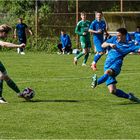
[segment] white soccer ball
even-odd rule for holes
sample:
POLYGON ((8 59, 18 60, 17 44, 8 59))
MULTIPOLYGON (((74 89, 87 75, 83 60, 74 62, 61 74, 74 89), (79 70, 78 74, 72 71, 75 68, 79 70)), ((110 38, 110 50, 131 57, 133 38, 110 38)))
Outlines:
POLYGON ((23 91, 23 96, 28 99, 32 99, 35 95, 35 91, 33 89, 29 88, 25 88, 23 91))

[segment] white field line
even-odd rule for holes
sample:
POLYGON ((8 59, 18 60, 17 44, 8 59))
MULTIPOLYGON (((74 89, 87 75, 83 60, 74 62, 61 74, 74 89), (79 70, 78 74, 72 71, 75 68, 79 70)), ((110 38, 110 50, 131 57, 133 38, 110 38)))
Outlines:
POLYGON ((52 77, 48 77, 50 78, 42 79, 35 79, 25 80, 17 82, 18 83, 28 83, 32 82, 36 83, 37 82, 42 82, 55 81, 59 81, 72 80, 78 80, 91 79, 91 77, 80 77, 82 78, 78 77, 54 77, 56 78, 52 77))
MULTIPOLYGON (((32 83, 30 82, 36 83, 41 82, 56 81, 67 81, 76 80, 80 80, 91 79, 92 76, 91 74, 91 77, 49 77, 45 79, 35 79, 25 80, 17 82, 18 83, 32 83)), ((119 75, 121 76, 127 76, 130 75, 128 76, 133 75, 139 75, 139 73, 127 73, 123 74, 123 73, 119 75)))

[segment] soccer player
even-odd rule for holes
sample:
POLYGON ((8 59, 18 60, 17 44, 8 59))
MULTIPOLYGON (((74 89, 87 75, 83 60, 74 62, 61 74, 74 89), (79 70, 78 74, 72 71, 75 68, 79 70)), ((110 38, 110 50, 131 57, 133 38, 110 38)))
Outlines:
POLYGON ((134 37, 135 45, 140 45, 140 26, 137 26, 136 31, 136 32, 129 34, 134 37))
POLYGON ((75 33, 79 35, 80 36, 80 40, 82 51, 83 52, 81 52, 75 57, 74 58, 74 64, 77 65, 77 63, 78 59, 82 57, 84 54, 84 60, 82 64, 82 66, 86 66, 86 62, 87 62, 89 56, 89 52, 91 47, 90 37, 90 33, 88 31, 90 25, 90 21, 86 20, 86 14, 85 12, 81 12, 81 19, 77 24, 76 28, 75 29, 75 33))
POLYGON ((61 30, 60 41, 62 42, 58 44, 58 47, 61 53, 66 54, 64 53, 71 54, 72 52, 72 45, 70 37, 68 34, 66 34, 64 30, 61 30))
MULTIPOLYGON (((19 22, 16 26, 16 27, 14 31, 14 36, 16 39, 18 35, 19 44, 23 44, 22 43, 26 44, 27 41, 26 36, 26 29, 30 34, 31 36, 32 34, 32 32, 24 22, 23 24, 23 19, 21 18, 19 18, 18 21, 19 22)), ((17 52, 23 55, 25 54, 24 49, 25 48, 17 48, 17 52)))
POLYGON ((96 53, 94 57, 94 59, 92 63, 91 67, 93 70, 97 70, 96 65, 96 64, 101 57, 105 52, 105 49, 101 47, 102 42, 103 44, 104 38, 104 32, 108 37, 107 28, 105 21, 102 19, 103 15, 101 11, 96 11, 95 13, 95 17, 96 19, 92 21, 91 25, 90 26, 89 31, 92 35, 93 33, 93 41, 95 48, 96 53))
POLYGON ((136 97, 131 93, 128 93, 128 94, 121 90, 116 88, 116 82, 117 84, 116 78, 119 74, 121 71, 121 69, 123 62, 124 57, 131 52, 140 52, 140 46, 136 46, 133 41, 127 41, 127 37, 126 39, 127 34, 127 30, 124 28, 118 28, 117 31, 116 36, 113 37, 102 44, 103 49, 104 48, 108 48, 108 53, 104 66, 104 75, 103 75, 97 79, 97 75, 95 73, 94 76, 93 75, 92 80, 91 87, 94 88, 99 85, 105 82, 108 87, 110 93, 113 94, 118 97, 123 98, 129 99, 129 100, 140 103, 140 99, 136 97))
MULTIPOLYGON (((2 63, 1 61, 0 64, 0 103, 7 103, 5 99, 2 97, 3 85, 3 80, 5 80, 8 86, 12 89, 17 93, 18 97, 20 97, 24 98, 22 94, 21 94, 19 89, 18 87, 14 82, 8 75, 6 69, 2 63)), ((4 24, 2 25, 0 25, 0 36, 1 40, 2 38, 6 38, 8 33, 11 29, 8 25, 4 24)), ((0 39, 0 45, 1 47, 10 48, 21 48, 25 46, 25 44, 23 44, 23 43, 19 45, 7 42, 1 41, 0 39)))

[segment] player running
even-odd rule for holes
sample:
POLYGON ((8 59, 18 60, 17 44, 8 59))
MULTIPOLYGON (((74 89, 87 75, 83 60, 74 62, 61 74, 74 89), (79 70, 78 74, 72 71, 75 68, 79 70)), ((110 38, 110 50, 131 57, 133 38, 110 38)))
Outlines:
POLYGON ((129 34, 134 37, 135 45, 140 45, 140 26, 137 26, 136 31, 136 32, 129 34))
POLYGON ((90 37, 90 33, 88 31, 90 25, 90 21, 86 20, 86 14, 85 12, 81 12, 81 21, 79 21, 75 29, 75 33, 79 35, 80 36, 80 40, 82 51, 83 52, 81 52, 75 57, 74 58, 74 64, 77 65, 77 63, 78 59, 82 57, 84 55, 85 55, 84 60, 82 64, 82 66, 86 66, 86 62, 87 62, 89 56, 89 52, 91 47, 90 37))
POLYGON ((107 27, 105 21, 102 19, 103 15, 101 11, 97 11, 96 13, 95 11, 95 18, 97 18, 93 21, 92 22, 89 29, 89 32, 93 34, 93 41, 95 48, 96 53, 94 57, 94 59, 92 63, 91 67, 93 70, 97 70, 96 65, 96 64, 101 57, 105 52, 105 49, 101 47, 102 42, 103 44, 104 38, 104 32, 107 36, 108 35, 107 31, 107 27))
POLYGON ((121 90, 116 88, 116 82, 117 84, 116 78, 119 74, 121 72, 121 68, 123 63, 123 58, 128 54, 131 52, 140 52, 140 46, 136 46, 131 40, 131 42, 126 40, 127 30, 124 28, 119 28, 118 30, 117 28, 117 32, 116 36, 113 37, 102 44, 103 49, 104 48, 108 48, 108 53, 104 66, 104 75, 97 79, 97 75, 95 73, 94 76, 92 78, 92 85, 91 83, 92 88, 95 88, 96 86, 101 84, 105 82, 108 87, 110 93, 116 95, 117 97, 124 98, 131 100, 131 101, 140 103, 140 99, 136 97, 131 93, 128 93, 128 94, 121 90))
MULTIPOLYGON (((17 93, 18 97, 20 97, 24 98, 18 87, 14 82, 8 75, 6 69, 2 63, 1 61, 0 63, 0 103, 7 103, 5 99, 2 97, 3 85, 3 80, 5 80, 8 86, 12 89, 17 93)), ((12 43, 6 42, 0 40, 0 45, 1 47, 10 48, 20 48, 25 47, 25 44, 21 43, 23 44, 17 45, 12 43)), ((0 26, 0 38, 6 38, 8 33, 11 29, 8 25, 4 24, 0 26)))

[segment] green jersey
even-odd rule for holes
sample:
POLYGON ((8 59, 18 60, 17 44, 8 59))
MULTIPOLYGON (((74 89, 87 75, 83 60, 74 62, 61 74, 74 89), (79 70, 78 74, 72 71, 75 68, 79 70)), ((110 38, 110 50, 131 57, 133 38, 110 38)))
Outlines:
POLYGON ((79 21, 75 29, 75 33, 79 35, 80 37, 80 42, 89 42, 90 40, 90 33, 88 32, 90 24, 90 21, 86 20, 87 21, 80 20, 82 21, 79 21), (83 35, 84 32, 86 32, 86 35, 83 35))

